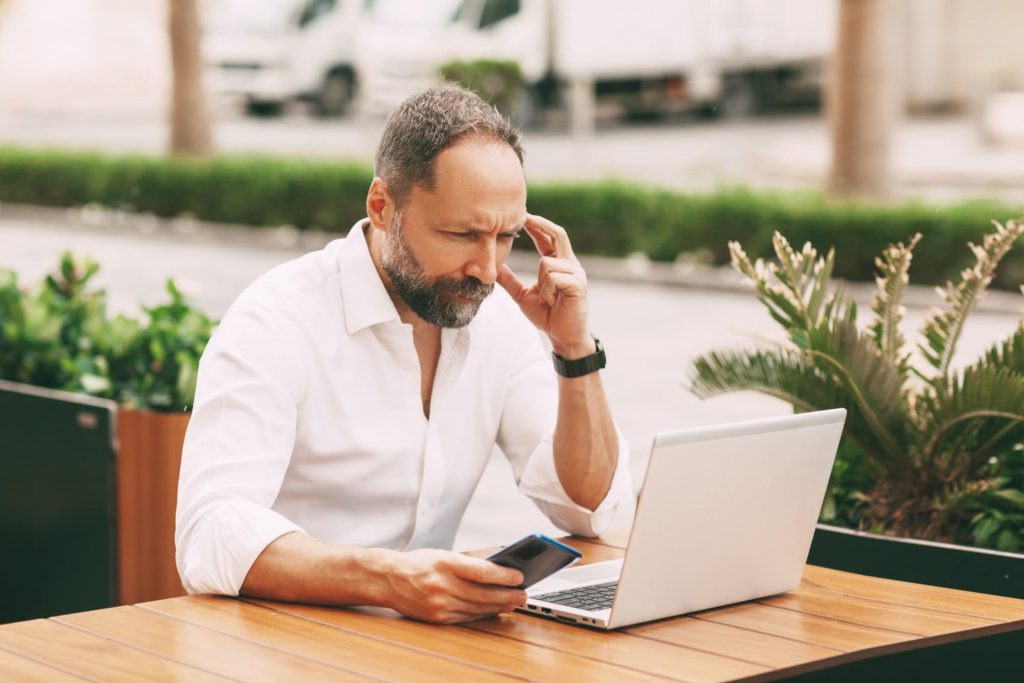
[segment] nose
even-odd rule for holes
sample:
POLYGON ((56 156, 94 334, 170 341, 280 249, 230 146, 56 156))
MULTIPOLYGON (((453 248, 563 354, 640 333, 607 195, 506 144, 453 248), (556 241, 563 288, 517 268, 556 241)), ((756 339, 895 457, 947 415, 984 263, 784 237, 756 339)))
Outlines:
POLYGON ((480 241, 465 269, 465 274, 474 278, 485 284, 493 284, 496 280, 499 265, 496 241, 489 239, 485 239, 480 241))

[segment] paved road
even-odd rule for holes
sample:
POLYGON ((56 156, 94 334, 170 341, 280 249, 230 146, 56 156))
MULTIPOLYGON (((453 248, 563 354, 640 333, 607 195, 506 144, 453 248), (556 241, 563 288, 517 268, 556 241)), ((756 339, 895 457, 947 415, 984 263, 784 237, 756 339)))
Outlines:
MULTIPOLYGON (((603 376, 614 415, 632 447, 634 479, 639 486, 652 437, 657 430, 784 414, 789 408, 779 401, 754 394, 736 394, 702 402, 684 388, 691 360, 709 349, 752 344, 760 338, 779 338, 775 325, 750 294, 592 280, 591 285, 591 326, 608 348, 609 365, 603 376)), ((0 218, 0 267, 14 267, 23 283, 33 283, 54 266, 64 248, 95 257, 103 266, 96 283, 106 288, 113 311, 135 312, 139 302, 153 303, 162 299, 165 279, 172 276, 212 314, 219 317, 238 293, 260 273, 299 254, 296 248, 257 247, 237 241, 199 241, 194 237, 131 234, 73 227, 58 223, 0 218)), ((456 541, 459 549, 500 544, 532 531, 554 531, 540 513, 526 500, 516 494, 508 465, 498 456, 492 460, 456 541)), ((977 313, 965 332, 959 362, 964 362, 1014 327, 1017 316, 1004 313, 977 313)), ((924 311, 911 309, 906 332, 911 339, 924 311)))

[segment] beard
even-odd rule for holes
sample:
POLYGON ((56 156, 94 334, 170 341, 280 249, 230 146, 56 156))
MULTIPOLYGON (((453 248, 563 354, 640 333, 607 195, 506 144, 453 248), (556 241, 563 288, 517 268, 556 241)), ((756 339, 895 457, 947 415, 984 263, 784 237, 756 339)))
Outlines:
POLYGON ((485 284, 472 276, 460 280, 450 277, 442 277, 432 280, 427 276, 421 264, 412 253, 404 237, 402 213, 396 212, 385 238, 381 254, 381 266, 399 295, 408 307, 427 323, 444 328, 462 328, 473 320, 485 298, 493 292, 494 284, 485 284))

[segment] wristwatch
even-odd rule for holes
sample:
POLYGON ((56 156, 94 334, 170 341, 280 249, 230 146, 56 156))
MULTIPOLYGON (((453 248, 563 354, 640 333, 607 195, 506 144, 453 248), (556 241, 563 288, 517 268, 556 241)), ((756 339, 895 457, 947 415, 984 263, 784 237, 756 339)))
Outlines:
POLYGON ((606 356, 603 346, 598 338, 591 336, 594 340, 596 349, 594 353, 585 357, 573 360, 564 359, 553 351, 552 356, 556 373, 564 377, 571 378, 583 376, 604 368, 606 364, 606 356))

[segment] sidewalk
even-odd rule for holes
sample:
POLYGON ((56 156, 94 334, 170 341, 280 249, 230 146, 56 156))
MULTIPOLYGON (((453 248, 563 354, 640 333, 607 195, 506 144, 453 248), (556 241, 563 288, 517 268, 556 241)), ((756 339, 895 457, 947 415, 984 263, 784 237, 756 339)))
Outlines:
MULTIPOLYGON (((629 275, 630 262, 593 261, 583 257, 590 276, 591 327, 608 349, 608 368, 602 373, 611 408, 631 447, 634 484, 640 486, 652 437, 660 430, 778 415, 790 412, 788 404, 756 394, 734 394, 702 402, 687 391, 686 383, 692 359, 708 350, 751 345, 766 339, 781 339, 779 329, 749 291, 723 270, 718 275, 724 285, 715 289, 691 286, 707 278, 699 273, 670 285, 635 274, 631 282, 599 276, 598 272, 629 275)), ((227 233, 207 232, 201 226, 175 232, 152 224, 145 233, 136 226, 89 225, 44 211, 34 217, 11 217, 8 210, 0 211, 0 267, 14 267, 22 284, 35 283, 46 272, 54 268, 63 249, 93 256, 103 266, 95 282, 108 290, 110 305, 114 311, 138 313, 138 302, 152 303, 163 300, 165 279, 172 277, 212 315, 219 317, 247 284, 270 268, 317 246, 312 244, 281 245, 285 240, 264 229, 253 234, 239 227, 227 233)), ((555 531, 529 500, 517 494, 505 459, 495 456, 486 472, 457 537, 457 548, 485 547, 506 543, 526 533, 555 531)), ((1024 296, 1001 293, 999 306, 974 313, 964 333, 956 362, 965 363, 1015 327, 1024 308, 1024 296)), ((908 312, 905 333, 912 344, 926 309, 915 307, 908 312)), ((524 279, 534 277, 535 258, 517 254, 514 267, 524 279)), ((938 305, 938 296, 924 288, 913 295, 938 305)))

